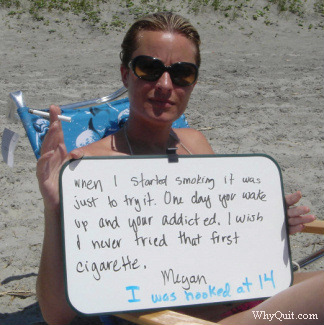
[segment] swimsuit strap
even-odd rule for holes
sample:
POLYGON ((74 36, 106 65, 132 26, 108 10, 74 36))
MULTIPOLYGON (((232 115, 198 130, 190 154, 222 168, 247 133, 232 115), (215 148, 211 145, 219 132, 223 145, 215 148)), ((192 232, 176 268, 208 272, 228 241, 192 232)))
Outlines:
POLYGON ((182 143, 177 135, 173 130, 172 128, 170 132, 171 137, 173 137, 186 151, 190 154, 188 155, 193 155, 193 153, 182 143))

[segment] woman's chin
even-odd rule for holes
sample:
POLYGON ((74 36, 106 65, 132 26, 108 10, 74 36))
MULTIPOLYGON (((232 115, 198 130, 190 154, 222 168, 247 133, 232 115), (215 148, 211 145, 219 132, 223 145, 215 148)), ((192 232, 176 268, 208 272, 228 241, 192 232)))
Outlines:
POLYGON ((179 118, 178 114, 176 114, 173 112, 158 109, 154 109, 150 115, 150 117, 151 119, 156 121, 156 122, 168 124, 172 123, 179 118))

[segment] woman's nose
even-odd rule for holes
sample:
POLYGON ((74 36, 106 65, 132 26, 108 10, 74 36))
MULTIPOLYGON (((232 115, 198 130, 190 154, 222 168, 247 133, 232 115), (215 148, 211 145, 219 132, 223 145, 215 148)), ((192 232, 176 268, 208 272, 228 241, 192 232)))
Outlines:
POLYGON ((168 72, 164 72, 160 78, 158 79, 157 84, 158 89, 162 90, 167 91, 171 90, 173 86, 170 74, 168 72))

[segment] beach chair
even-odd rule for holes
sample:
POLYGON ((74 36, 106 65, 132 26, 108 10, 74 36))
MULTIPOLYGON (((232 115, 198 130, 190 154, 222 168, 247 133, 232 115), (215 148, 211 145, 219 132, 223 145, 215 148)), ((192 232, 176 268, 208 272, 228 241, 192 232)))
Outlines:
MULTIPOLYGON (((111 94, 111 95, 96 99, 61 106, 62 111, 62 115, 69 117, 71 122, 63 122, 62 125, 66 146, 68 151, 89 144, 117 131, 124 124, 128 117, 129 111, 129 103, 128 98, 116 99, 127 91, 124 87, 111 94)), ((25 129, 36 158, 40 158, 40 148, 49 126, 49 122, 46 117, 40 116, 43 113, 35 112, 25 104, 23 93, 20 91, 9 93, 10 101, 10 108, 8 112, 8 118, 15 118, 17 113, 25 129)), ((195 324, 208 325, 217 324, 212 322, 203 320, 170 310, 147 312, 144 313, 136 312, 114 315, 118 317, 137 324, 146 325, 195 324)), ((320 234, 324 234, 324 221, 317 220, 306 225, 304 232, 320 234)), ((324 247, 313 254, 298 262, 298 267, 303 267, 323 256, 324 256, 324 247)), ((174 122, 173 127, 189 127, 184 114, 178 120, 174 122)), ((49 110, 45 109, 40 111, 45 113, 49 110)))
MULTIPOLYGON (((113 133, 120 129, 127 120, 129 113, 129 102, 127 98, 115 100, 128 90, 123 87, 110 95, 97 99, 60 106, 62 111, 62 115, 72 122, 62 122, 62 127, 64 135, 66 147, 68 152, 76 148, 81 147, 96 141, 113 133)), ((48 109, 42 110, 35 110, 26 106, 23 94, 21 91, 10 93, 11 105, 8 114, 9 119, 14 117, 17 112, 24 127, 37 160, 40 156, 40 148, 49 126, 49 121, 47 117, 42 115, 47 115, 48 109)), ((173 123, 173 128, 180 128, 189 127, 184 115, 182 115, 178 120, 173 123)))

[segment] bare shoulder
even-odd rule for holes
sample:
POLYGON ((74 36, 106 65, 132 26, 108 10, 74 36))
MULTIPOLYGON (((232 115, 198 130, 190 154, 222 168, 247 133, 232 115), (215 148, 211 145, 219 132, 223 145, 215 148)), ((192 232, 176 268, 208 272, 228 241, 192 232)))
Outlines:
POLYGON ((193 154, 213 154, 214 152, 204 135, 199 131, 191 128, 181 128, 179 129, 174 129, 175 134, 176 133, 180 140, 182 144, 186 146, 193 154))

